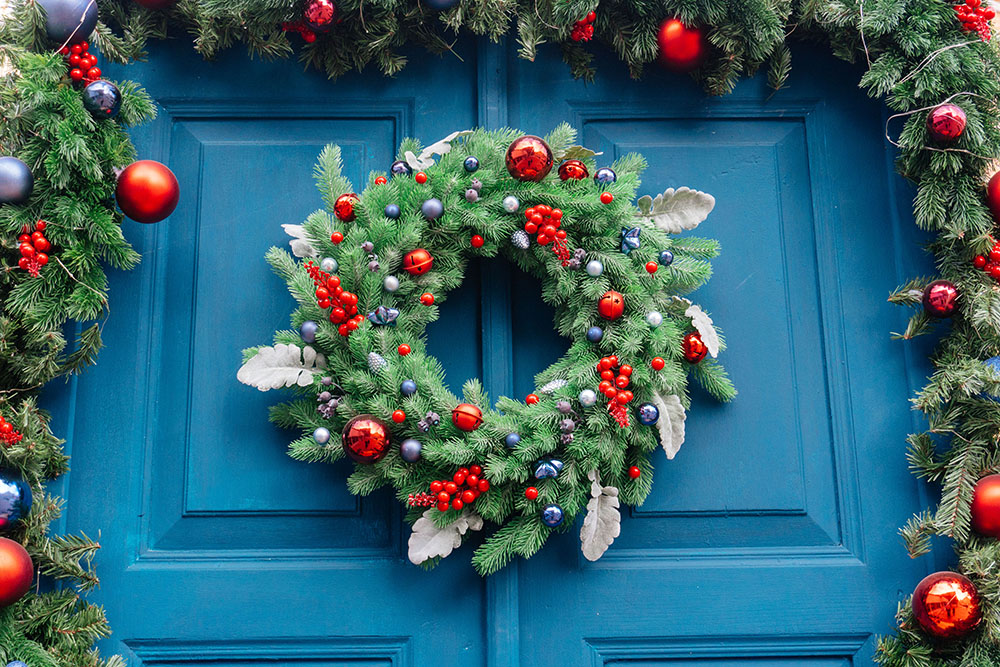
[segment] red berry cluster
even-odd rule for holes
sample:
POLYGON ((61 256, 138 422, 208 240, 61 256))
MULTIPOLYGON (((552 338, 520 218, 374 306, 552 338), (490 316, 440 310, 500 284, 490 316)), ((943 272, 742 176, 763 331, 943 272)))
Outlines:
POLYGON ((553 250, 564 266, 568 265, 570 258, 570 252, 565 240, 567 235, 565 230, 559 229, 563 215, 561 209, 553 209, 550 205, 540 204, 529 208, 525 212, 526 221, 524 229, 528 234, 537 234, 536 241, 541 245, 553 244, 553 250))
POLYGON ((32 233, 27 226, 22 228, 22 234, 18 237, 19 249, 21 256, 18 263, 19 267, 34 277, 39 277, 40 268, 48 262, 49 258, 46 252, 52 247, 43 233, 46 227, 46 221, 38 220, 32 233))
POLYGON ((973 260, 974 267, 982 270, 1000 283, 1000 242, 992 239, 993 244, 989 253, 987 256, 981 255, 977 255, 973 260))
POLYGON ((281 26, 283 31, 290 32, 296 32, 300 34, 303 40, 307 43, 315 42, 316 38, 316 33, 307 26, 304 21, 298 21, 294 22, 284 22, 281 26))
POLYGON ((59 51, 65 58, 70 69, 69 76, 74 81, 83 81, 89 84, 101 78, 102 71, 96 66, 97 58, 88 52, 89 46, 88 42, 84 41, 68 47, 64 47, 59 51))
POLYGON ((356 294, 343 290, 339 276, 327 274, 310 261, 305 264, 307 271, 312 278, 316 287, 315 296, 319 307, 323 309, 332 308, 329 317, 331 322, 338 325, 338 332, 343 336, 348 336, 353 331, 357 329, 364 320, 364 316, 358 313, 358 298, 356 294))
POLYGON ((985 5, 982 0, 966 0, 964 4, 955 4, 954 9, 964 32, 977 32, 983 41, 989 41, 991 37, 991 31, 988 23, 996 16, 994 10, 985 5))
POLYGON ((632 401, 634 397, 633 392, 627 389, 630 383, 630 377, 633 371, 632 366, 625 364, 619 365, 619 359, 614 355, 601 358, 597 365, 597 370, 601 378, 598 390, 610 399, 608 406, 608 411, 623 428, 629 425, 626 404, 632 401))
POLYGON ((585 18, 575 23, 570 34, 572 40, 578 42, 584 42, 589 41, 593 38, 594 32, 594 28, 593 24, 596 19, 596 12, 591 10, 585 18))
POLYGON ((410 496, 410 504, 414 506, 429 506, 434 503, 428 503, 426 498, 431 497, 439 510, 444 512, 450 509, 460 510, 466 505, 473 503, 481 494, 490 488, 490 483, 482 475, 482 468, 478 465, 460 468, 455 473, 450 481, 436 480, 430 483, 430 494, 423 493, 410 496))
POLYGON ((24 436, 14 429, 13 425, 0 416, 0 440, 9 447, 21 441, 24 436))

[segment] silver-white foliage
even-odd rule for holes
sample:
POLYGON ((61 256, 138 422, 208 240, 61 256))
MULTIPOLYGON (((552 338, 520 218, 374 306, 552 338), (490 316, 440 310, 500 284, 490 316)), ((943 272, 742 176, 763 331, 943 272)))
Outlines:
POLYGON ((312 245, 310 240, 307 238, 305 229, 303 225, 291 224, 282 224, 283 229, 292 239, 289 243, 293 254, 297 257, 302 258, 311 258, 318 257, 319 254, 312 245))
POLYGON ((670 394, 665 396, 658 392, 654 392, 653 401, 660 413, 656 424, 660 435, 660 441, 668 459, 673 459, 683 444, 685 437, 685 422, 686 414, 680 399, 677 395, 670 394))
POLYGON ((404 158, 408 165, 414 169, 426 169, 434 165, 434 155, 443 155, 449 153, 452 147, 451 144, 457 138, 473 134, 473 130, 466 130, 453 132, 441 140, 423 149, 419 157, 410 151, 405 151, 404 158))
POLYGON ((580 535, 582 553, 589 561, 596 561, 601 557, 620 534, 619 490, 615 487, 601 485, 599 472, 595 469, 588 472, 588 477, 591 481, 591 497, 587 505, 587 514, 584 520, 580 535))
POLYGON ((297 385, 305 387, 311 385, 315 374, 325 368, 325 358, 308 345, 302 348, 289 344, 277 344, 272 347, 261 347, 254 356, 244 363, 237 373, 237 378, 240 382, 255 387, 261 391, 297 385))
POLYGON ((439 511, 435 509, 429 509, 414 523, 408 542, 408 556, 410 561, 415 564, 419 564, 431 558, 438 557, 447 557, 453 550, 461 545, 463 535, 470 530, 477 531, 483 527, 483 519, 477 514, 473 513, 468 509, 463 510, 462 514, 453 522, 443 527, 439 527, 431 517, 439 511))
POLYGON ((709 214, 715 206, 715 199, 712 195, 685 187, 675 189, 669 188, 655 198, 645 195, 637 200, 639 211, 635 216, 645 218, 665 233, 675 234, 696 228, 709 214))
POLYGON ((698 305, 694 304, 686 308, 685 316, 691 318, 692 324, 696 329, 700 335, 709 353, 713 358, 717 357, 720 347, 720 341, 712 320, 698 305))

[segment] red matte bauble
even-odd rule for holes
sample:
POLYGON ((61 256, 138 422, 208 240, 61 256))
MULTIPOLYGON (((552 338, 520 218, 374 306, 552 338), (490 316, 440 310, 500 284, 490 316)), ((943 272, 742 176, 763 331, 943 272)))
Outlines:
POLYGON ((167 9, 177 4, 178 0, 135 0, 136 4, 152 10, 160 10, 167 9))
POLYGON ((982 616, 979 593, 975 586, 967 577, 954 572, 942 571, 927 576, 918 584, 913 593, 912 604, 914 617, 926 633, 937 638, 959 638, 969 633, 980 623, 982 616))
POLYGON ((336 6, 332 0, 307 0, 303 12, 303 19, 308 27, 315 32, 324 32, 328 31, 333 27, 336 17, 336 6))
POLYGON ((0 538, 0 609, 16 602, 30 590, 34 574, 33 564, 29 555, 20 543, 6 538, 0 538))
POLYGON ((614 320, 622 316, 624 309, 624 298, 622 294, 616 291, 608 290, 600 299, 598 303, 598 312, 604 318, 610 320, 614 320))
POLYGON ((384 457, 388 451, 390 444, 390 432, 389 427, 375 416, 368 414, 362 414, 353 418, 346 423, 342 431, 342 446, 347 456, 358 463, 373 463, 384 457))
POLYGON ((1000 474, 993 474, 980 479, 975 488, 971 508, 971 524, 974 531, 982 535, 1000 539, 1000 474))
POLYGON ((660 61, 663 66, 674 71, 683 72, 692 70, 699 66, 704 58, 707 47, 701 28, 685 26, 679 19, 674 18, 665 20, 661 25, 657 37, 660 54, 660 61))
POLYGON ((564 162, 559 166, 558 172, 559 176, 562 181, 573 180, 582 180, 588 178, 589 172, 583 161, 572 159, 564 162))
POLYGON ((433 265, 433 258, 428 251, 422 248, 418 248, 407 253, 403 259, 403 267, 410 275, 422 275, 430 271, 433 265))
POLYGON ((966 113, 959 106, 952 104, 943 104, 932 109, 927 118, 927 128, 933 140, 940 144, 950 144, 957 140, 963 133, 967 123, 966 113))
POLYGON ((992 214, 994 221, 1000 225, 1000 170, 990 178, 986 188, 986 196, 987 204, 992 214))
POLYGON ((178 182, 172 171, 161 163, 151 160, 141 160, 131 164, 122 171, 118 177, 116 191, 116 198, 118 205, 126 216, 140 223, 153 223, 161 221, 172 213, 178 204, 180 191, 178 182))
POLYGON ((513 141, 508 148, 505 159, 507 170, 512 177, 520 181, 536 182, 542 180, 551 170, 554 160, 552 152, 548 145, 541 138, 531 135, 524 135, 513 141))
POLYGON ((343 221, 348 222, 354 221, 356 217, 355 206, 360 201, 356 193, 347 193, 338 197, 334 205, 334 211, 337 218, 343 221))
POLYGON ((922 303, 925 311, 933 317, 944 318, 952 316, 956 310, 959 293, 957 287, 951 282, 944 280, 938 280, 930 283, 923 292, 922 303))
POLYGON ((473 431, 479 428, 483 422, 481 410, 477 406, 467 403, 463 403, 456 406, 452 413, 452 420, 454 425, 458 428, 464 431, 473 431))
POLYGON ((690 332, 683 338, 683 353, 685 358, 689 363, 696 364, 700 362, 706 356, 708 349, 699 333, 695 332, 690 332))

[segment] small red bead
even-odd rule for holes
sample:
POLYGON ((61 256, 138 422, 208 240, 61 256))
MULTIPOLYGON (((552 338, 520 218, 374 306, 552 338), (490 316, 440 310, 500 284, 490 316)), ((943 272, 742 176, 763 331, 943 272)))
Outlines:
POLYGON ((70 52, 74 54, 79 54, 83 53, 84 49, 81 42, 70 46, 70 52))
POLYGON ((611 204, 614 198, 612 193, 608 192, 603 192, 600 196, 600 201, 604 204, 611 204))
POLYGON ((84 75, 83 71, 79 68, 75 68, 70 71, 70 78, 75 81, 79 81, 83 79, 84 75))
POLYGON ((392 420, 397 423, 400 423, 406 420, 406 413, 402 410, 395 410, 392 414, 392 420))
POLYGON ((437 498, 439 502, 445 503, 450 502, 450 495, 446 492, 440 490, 437 494, 437 498))
POLYGON ((464 504, 462 500, 458 498, 452 500, 451 506, 453 508, 451 509, 460 510, 463 508, 464 504))
POLYGON ((623 375, 619 375, 615 380, 615 384, 618 388, 622 389, 626 388, 629 384, 629 378, 623 375))
POLYGON ((658 269, 658 263, 654 261, 648 261, 645 266, 646 271, 651 274, 655 274, 658 269))
POLYGON ((533 487, 528 487, 524 493, 526 498, 530 500, 534 500, 538 498, 539 493, 537 488, 533 487))
POLYGON ((400 344, 397 349, 399 355, 404 356, 408 355, 411 351, 410 345, 404 344, 400 344))
POLYGON ((428 292, 426 292, 420 295, 420 301, 424 306, 430 306, 434 304, 434 295, 428 292))
POLYGON ((341 243, 344 239, 343 233, 339 231, 336 231, 331 234, 331 241, 335 244, 341 243))
POLYGON ((82 62, 82 57, 78 54, 71 54, 67 60, 69 64, 75 67, 80 66, 82 62))
POLYGON ((619 373, 627 377, 631 375, 634 369, 628 364, 623 364, 620 368, 619 373))
POLYGON ((973 261, 973 265, 977 268, 983 268, 987 262, 986 258, 982 255, 977 255, 973 261))
POLYGON ((473 235, 470 242, 472 247, 476 248, 480 248, 484 245, 485 241, 483 237, 479 235, 473 235))
POLYGON ((483 472, 481 466, 473 464, 469 468, 470 473, 474 475, 479 475, 483 472))
POLYGON ((438 493, 442 491, 444 486, 442 482, 435 480, 430 485, 430 489, 432 493, 438 493))
POLYGON ((467 490, 462 493, 462 500, 465 504, 469 504, 473 502, 477 498, 474 492, 470 490, 467 490))
POLYGON ((467 476, 467 474, 465 474, 461 471, 457 471, 453 476, 453 480, 455 484, 460 486, 464 484, 467 476))
POLYGON ((387 183, 387 180, 385 176, 379 176, 375 178, 374 183, 377 185, 383 185, 387 183))
POLYGON ((350 331, 347 326, 347 324, 340 324, 338 327, 338 333, 342 336, 348 336, 350 332, 350 331))
POLYGON ((91 79, 100 79, 102 72, 99 67, 91 67, 87 73, 87 77, 91 79))
POLYGON ((414 175, 414 180, 419 184, 423 184, 427 182, 428 178, 425 172, 421 171, 414 175))
POLYGON ((445 483, 444 488, 445 491, 452 494, 457 492, 458 488, 457 484, 453 482, 449 481, 449 482, 445 483))
POLYGON ((448 511, 450 507, 449 503, 445 502, 441 503, 440 501, 437 506, 438 510, 442 512, 444 512, 448 511))
POLYGON ((529 394, 525 400, 526 404, 530 405, 537 404, 540 399, 536 394, 529 394))
POLYGON ((635 479, 639 478, 641 475, 641 470, 637 466, 633 466, 628 469, 628 474, 630 478, 635 479))
POLYGON ((651 365, 653 369, 658 371, 663 369, 665 366, 665 360, 660 357, 656 357, 651 361, 651 365))
POLYGON ((480 479, 478 483, 478 491, 483 492, 487 491, 490 487, 489 481, 485 479, 480 479))
POLYGON ((40 220, 36 223, 35 227, 37 231, 44 231, 46 228, 47 224, 44 220, 40 220))

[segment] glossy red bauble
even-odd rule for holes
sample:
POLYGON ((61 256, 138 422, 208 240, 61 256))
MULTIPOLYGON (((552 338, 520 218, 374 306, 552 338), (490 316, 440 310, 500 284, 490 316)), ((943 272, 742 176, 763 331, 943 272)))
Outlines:
POLYGON ((411 347, 406 344, 400 344, 397 349, 397 351, 400 356, 404 356, 408 355, 411 351, 411 347))
POLYGON ((461 430, 469 432, 476 430, 482 425, 483 420, 481 411, 477 406, 467 403, 463 403, 456 406, 452 413, 452 421, 455 426, 461 430))
POLYGON ((936 638, 959 638, 969 633, 980 623, 982 616, 979 592, 968 578, 958 573, 945 571, 928 575, 918 584, 913 593, 912 604, 914 617, 926 633, 936 638))
POLYGON ((524 493, 525 497, 529 500, 536 500, 539 494, 537 487, 527 487, 524 493))
POLYGON ((6 607, 18 601, 30 590, 34 573, 33 564, 29 555, 22 545, 16 541, 5 538, 0 538, 0 608, 6 607))
POLYGON ((925 312, 933 317, 943 318, 952 316, 957 308, 958 290, 954 284, 945 280, 936 280, 927 285, 923 293, 922 302, 925 312))
POLYGON ((374 183, 377 185, 384 185, 388 182, 385 176, 379 176, 374 179, 374 183))
POLYGON ((507 170, 512 177, 520 181, 536 182, 542 180, 550 171, 553 165, 554 158, 550 148, 541 138, 531 135, 525 135, 513 141, 508 148, 505 159, 507 170))
POLYGON ((953 104, 942 104, 930 111, 927 120, 927 128, 932 140, 940 144, 950 144, 957 140, 963 133, 967 123, 966 113, 958 106, 953 104))
POLYGON ((428 177, 426 173, 422 171, 420 171, 415 174, 414 179, 418 184, 424 184, 428 181, 428 177))
POLYGON ((990 178, 986 187, 986 201, 995 222, 1000 225, 1000 170, 990 178))
POLYGON ((641 476, 641 469, 636 466, 631 466, 628 471, 629 478, 636 479, 641 476))
POLYGON ((396 423, 401 423, 406 420, 406 415, 405 411, 401 410, 396 410, 391 414, 392 420, 396 423))
POLYGON ((344 237, 343 233, 339 231, 336 231, 331 234, 331 242, 337 245, 343 241, 344 237))
POLYGON ((665 366, 665 360, 660 357, 654 357, 651 362, 651 366, 653 369, 658 371, 663 369, 665 366))
POLYGON ((480 248, 484 245, 485 241, 483 237, 479 235, 475 235, 471 237, 470 243, 473 248, 480 248))
POLYGON ((429 292, 421 293, 420 300, 421 303, 426 306, 430 306, 434 304, 435 300, 433 294, 429 292))
POLYGON ((971 508, 971 524, 974 531, 982 535, 1000 539, 1000 474, 994 474, 981 478, 975 487, 971 508))
POLYGON ((303 12, 303 19, 308 28, 315 32, 325 32, 331 29, 334 24, 336 17, 336 6, 332 0, 307 0, 303 12))
POLYGON ((389 427, 375 416, 368 414, 362 414, 353 418, 346 423, 342 432, 342 446, 347 456, 358 463, 373 463, 384 457, 388 451, 390 444, 390 432, 389 427))
POLYGON ((354 193, 347 193, 338 197, 334 205, 334 211, 337 218, 343 221, 348 222, 355 220, 356 216, 355 207, 359 200, 358 195, 354 193))
POLYGON ((178 204, 180 191, 178 182, 172 171, 161 163, 151 160, 140 160, 126 167, 118 177, 116 191, 116 200, 123 213, 130 218, 141 223, 153 223, 161 221, 172 213, 178 204))
POLYGON ((540 399, 538 395, 532 393, 526 396, 525 401, 527 405, 533 405, 539 403, 540 399))
POLYGON ((699 363, 706 355, 708 351, 707 347, 703 341, 701 335, 696 332, 690 332, 684 337, 683 344, 683 351, 685 359, 690 363, 695 364, 699 363))
POLYGON ((674 71, 685 72, 697 68, 701 63, 705 55, 707 47, 701 28, 685 26, 679 19, 674 18, 666 20, 661 24, 657 37, 660 54, 660 61, 663 66, 674 71))
POLYGON ((645 266, 646 271, 650 274, 655 274, 658 269, 658 262, 652 261, 648 261, 645 266))
POLYGON ((433 258, 428 251, 422 248, 419 248, 406 253, 403 259, 403 267, 410 275, 421 275, 430 271, 433 265, 433 258))
POLYGON ((613 290, 608 290, 600 299, 598 303, 598 313, 604 318, 610 320, 614 320, 622 316, 624 309, 624 298, 622 294, 613 290))
POLYGON ((573 180, 582 180, 588 178, 589 172, 583 161, 572 159, 563 162, 559 167, 558 172, 559 176, 562 181, 573 180))
POLYGON ((599 198, 602 204, 609 204, 613 202, 614 198, 613 194, 609 192, 602 192, 599 198))

